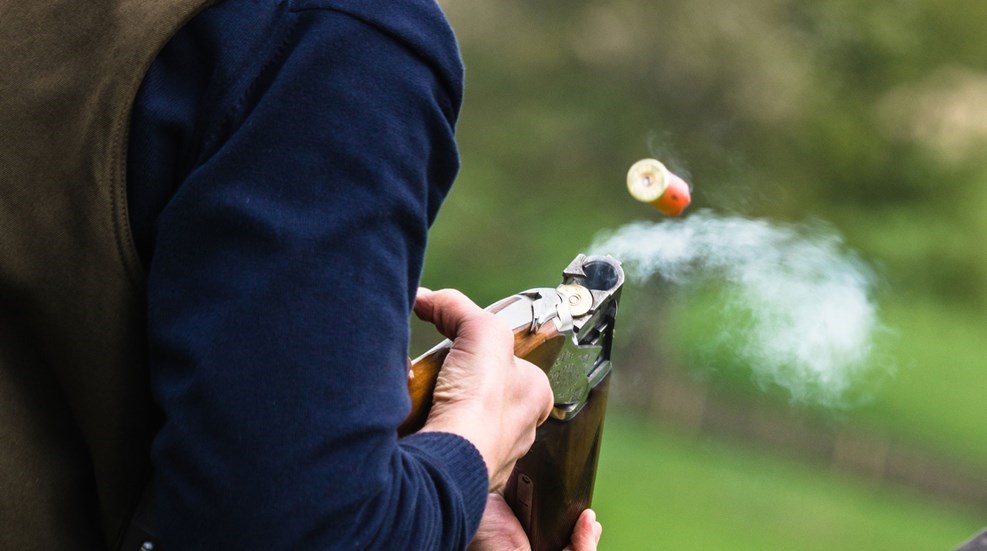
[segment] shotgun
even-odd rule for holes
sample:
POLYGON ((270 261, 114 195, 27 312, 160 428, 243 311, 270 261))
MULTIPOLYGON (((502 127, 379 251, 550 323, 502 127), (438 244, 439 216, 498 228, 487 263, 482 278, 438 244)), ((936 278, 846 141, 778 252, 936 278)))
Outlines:
MULTIPOLYGON (((548 420, 537 429, 535 441, 528 453, 518 461, 503 493, 528 535, 533 551, 559 551, 567 545, 578 515, 591 503, 608 393, 613 331, 624 274, 619 262, 609 256, 587 256, 580 253, 563 271, 563 283, 555 288, 536 288, 510 296, 491 305, 488 310, 503 318, 515 331, 515 355, 533 363, 546 372, 555 396, 555 405, 548 420)), ((413 409, 398 431, 402 435, 413 433, 422 427, 428 415, 437 376, 451 343, 447 339, 412 362, 408 379, 413 409)))

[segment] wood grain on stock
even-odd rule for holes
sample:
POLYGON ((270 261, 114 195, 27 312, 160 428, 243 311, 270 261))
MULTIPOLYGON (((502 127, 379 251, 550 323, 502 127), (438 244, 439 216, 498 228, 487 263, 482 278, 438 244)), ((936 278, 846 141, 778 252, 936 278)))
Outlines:
MULTIPOLYGON (((420 358, 410 366, 409 389, 412 405, 411 411, 398 430, 398 434, 402 436, 416 432, 424 425, 432 404, 432 399, 439 371, 449 351, 448 346, 420 358)), ((537 331, 531 332, 527 326, 514 330, 514 352, 517 357, 522 358, 536 365, 547 372, 557 357, 564 343, 564 337, 560 335, 552 323, 547 323, 537 331)))

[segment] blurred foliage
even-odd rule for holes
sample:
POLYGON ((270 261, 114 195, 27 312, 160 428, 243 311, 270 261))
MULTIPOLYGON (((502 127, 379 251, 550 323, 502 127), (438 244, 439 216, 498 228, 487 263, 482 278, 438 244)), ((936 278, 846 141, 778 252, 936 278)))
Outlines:
MULTIPOLYGON (((623 172, 637 157, 656 155, 695 184, 695 206, 794 221, 817 215, 837 225, 853 245, 881 264, 896 293, 909 292, 974 306, 987 303, 987 254, 978 243, 987 223, 981 212, 987 204, 987 156, 979 154, 987 139, 987 46, 977 37, 987 17, 987 5, 970 0, 943 4, 918 0, 872 3, 833 0, 813 3, 773 0, 732 3, 719 0, 644 2, 571 3, 558 0, 533 3, 503 2, 483 6, 449 3, 447 10, 460 38, 467 67, 467 97, 459 134, 464 165, 461 179, 436 230, 431 276, 449 275, 450 252, 480 252, 486 261, 472 263, 478 271, 517 258, 532 266, 518 277, 535 279, 580 248, 594 232, 645 215, 622 191, 623 172), (512 246, 483 246, 484 235, 503 235, 512 246)), ((465 280, 496 296, 482 281, 499 281, 462 268, 465 280)))
MULTIPOLYGON (((896 376, 873 388, 872 402, 834 417, 834 422, 886 433, 987 472, 987 420, 982 395, 987 383, 983 345, 987 340, 987 215, 987 42, 980 38, 987 21, 987 4, 979 0, 894 0, 885 2, 766 0, 616 0, 605 2, 507 1, 478 3, 442 2, 459 38, 467 70, 466 99, 458 131, 463 169, 432 231, 423 285, 458 287, 483 304, 524 288, 555 284, 560 270, 601 231, 658 214, 630 199, 623 184, 627 167, 641 157, 658 157, 693 184, 693 207, 787 222, 821 219, 836 228, 880 276, 878 299, 890 332, 880 353, 898 367, 896 376)), ((650 302, 629 288, 624 297, 629 309, 661 308, 624 319, 618 336, 636 344, 616 359, 673 364, 709 381, 718 396, 767 394, 731 363, 727 351, 715 357, 698 353, 706 319, 715 316, 715 304, 650 302)), ((818 513, 827 523, 819 533, 858 515, 880 519, 892 514, 894 497, 872 503, 849 483, 818 499, 818 513)), ((902 545, 883 545, 872 536, 829 547, 878 549, 957 544, 970 534, 954 532, 942 539, 948 522, 928 518, 928 540, 918 537, 924 514, 918 499, 911 512, 901 512, 902 545)), ((690 488, 704 489, 708 472, 698 468, 678 473, 687 479, 680 488, 663 487, 664 477, 641 487, 673 502, 690 488)), ((729 548, 804 548, 795 529, 788 544, 752 537, 729 548)), ((705 518, 701 528, 715 532, 731 511, 705 518)), ((434 336, 415 325, 416 350, 421 351, 434 336)), ((669 523, 687 522, 688 512, 669 511, 669 523)), ((702 463, 724 477, 731 464, 702 463)), ((784 475, 792 487, 818 483, 784 475)), ((653 453, 680 453, 687 464, 690 452, 677 448, 653 453)), ((768 493, 783 507, 793 497, 768 493)), ((669 548, 689 548, 686 540, 670 540, 669 548)), ((867 524, 846 529, 867 533, 867 524)), ((655 471, 667 466, 656 458, 655 471)))

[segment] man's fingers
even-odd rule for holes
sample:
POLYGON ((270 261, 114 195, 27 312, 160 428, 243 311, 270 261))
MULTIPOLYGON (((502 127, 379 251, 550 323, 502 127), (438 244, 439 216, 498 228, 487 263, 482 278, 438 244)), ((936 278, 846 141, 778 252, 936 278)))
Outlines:
POLYGON ((501 495, 492 493, 488 497, 487 505, 474 539, 467 551, 503 551, 507 550, 520 551, 530 551, 531 547, 527 537, 520 523, 501 495))
POLYGON ((596 551, 602 532, 602 526, 596 519, 596 515, 594 511, 590 509, 586 509, 579 517, 573 530, 570 546, 566 547, 564 551, 596 551))
POLYGON ((447 338, 453 338, 458 334, 460 325, 482 313, 482 309, 459 291, 448 289, 434 291, 424 288, 419 288, 416 298, 414 309, 417 316, 424 321, 431 323, 447 338))
POLYGON ((432 323, 443 336, 450 339, 462 338, 482 342, 493 342, 493 346, 513 346, 512 341, 507 341, 510 332, 505 323, 493 314, 485 311, 462 293, 452 289, 433 291, 423 288, 419 288, 414 309, 417 316, 424 321, 432 323))
POLYGON ((526 370, 531 382, 524 387, 525 394, 523 398, 518 398, 527 400, 539 408, 539 417, 537 423, 539 426, 547 420, 554 406, 554 397, 552 389, 547 376, 540 368, 524 359, 517 358, 515 361, 519 367, 526 370))
MULTIPOLYGON (((424 288, 419 288, 414 311, 424 321, 432 323, 447 338, 460 341, 458 348, 473 355, 499 357, 513 351, 513 335, 504 321, 493 314, 482 309, 462 293, 452 289, 434 291, 424 288)), ((538 426, 547 419, 554 404, 554 398, 546 375, 540 368, 522 359, 514 359, 515 365, 524 375, 518 378, 528 382, 515 388, 522 393, 516 397, 518 402, 526 402, 538 411, 538 426)))

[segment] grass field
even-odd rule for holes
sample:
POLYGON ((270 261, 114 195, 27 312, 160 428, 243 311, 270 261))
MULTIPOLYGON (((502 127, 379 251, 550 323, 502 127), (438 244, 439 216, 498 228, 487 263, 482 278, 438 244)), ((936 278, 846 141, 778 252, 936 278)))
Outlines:
POLYGON ((950 504, 938 503, 899 488, 891 488, 767 454, 737 444, 692 439, 612 413, 608 417, 594 504, 605 530, 601 550, 701 550, 714 549, 745 550, 894 550, 953 549, 986 524, 987 520, 950 504))
MULTIPOLYGON (((983 314, 960 306, 949 308, 923 300, 906 301, 896 297, 881 304, 879 314, 886 329, 879 342, 876 361, 889 366, 889 375, 859 381, 853 386, 867 398, 842 411, 835 412, 819 407, 805 406, 817 417, 836 424, 884 435, 895 441, 956 462, 971 470, 982 470, 987 478, 987 431, 983 430, 987 417, 983 396, 987 383, 987 364, 983 343, 987 341, 987 320, 983 314)), ((697 294, 674 306, 667 326, 672 330, 663 336, 666 346, 682 365, 706 371, 702 374, 727 393, 763 395, 764 391, 753 383, 750 368, 739 362, 730 346, 721 346, 709 352, 708 335, 716 333, 725 322, 715 294, 697 294)), ((769 391, 782 405, 789 397, 785 391, 773 387, 769 391)))
POLYGON ((877 394, 873 403, 859 412, 859 420, 878 425, 904 438, 981 468, 987 478, 987 432, 983 429, 987 418, 984 395, 987 384, 987 357, 984 344, 987 340, 987 321, 983 314, 957 308, 946 310, 940 306, 918 302, 906 304, 896 303, 889 306, 886 313, 887 322, 897 333, 893 351, 898 368, 896 374, 877 394))

